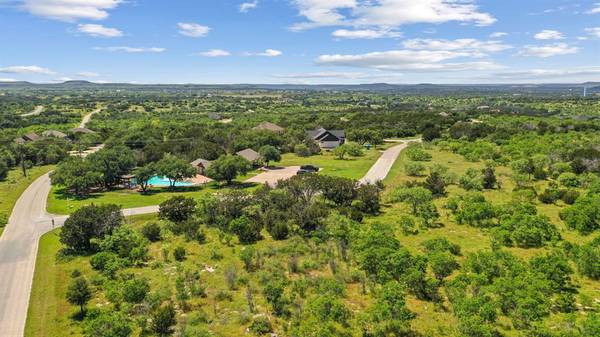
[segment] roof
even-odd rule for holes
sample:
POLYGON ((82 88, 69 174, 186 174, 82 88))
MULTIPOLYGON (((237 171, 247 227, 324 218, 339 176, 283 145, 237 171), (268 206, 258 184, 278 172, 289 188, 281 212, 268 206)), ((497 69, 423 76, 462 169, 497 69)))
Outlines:
POLYGON ((341 139, 345 138, 345 131, 343 130, 327 130, 323 128, 319 128, 321 129, 312 130, 307 132, 309 136, 310 137, 315 140, 319 140, 325 137, 329 134, 330 134, 334 136, 339 139, 341 139))
POLYGON ((208 168, 212 163, 211 161, 200 158, 195 160, 190 163, 192 166, 196 167, 200 165, 201 165, 205 168, 208 168))
POLYGON ((270 122, 264 122, 253 128, 255 130, 266 130, 276 132, 282 132, 286 130, 282 127, 270 122))
POLYGON ((61 138, 65 138, 68 136, 64 133, 56 130, 49 130, 45 131, 41 134, 45 137, 52 137, 61 138))
POLYGON ((23 136, 23 139, 27 141, 34 141, 40 139, 41 137, 35 133, 30 133, 23 136))
POLYGON ((76 133, 94 133, 96 132, 87 128, 83 128, 77 127, 79 128, 74 128, 70 130, 71 132, 76 133))
POLYGON ((260 159, 261 158, 260 154, 252 149, 248 148, 248 149, 243 150, 236 153, 238 156, 242 157, 251 162, 254 162, 260 159))

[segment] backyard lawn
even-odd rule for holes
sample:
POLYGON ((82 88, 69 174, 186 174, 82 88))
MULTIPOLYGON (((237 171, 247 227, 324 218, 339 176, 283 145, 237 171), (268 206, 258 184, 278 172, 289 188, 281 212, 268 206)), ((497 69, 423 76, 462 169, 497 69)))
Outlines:
POLYGON ((0 182, 0 236, 16 202, 20 196, 31 183, 39 177, 52 170, 55 166, 43 166, 39 167, 34 167, 28 170, 28 176, 24 178, 20 169, 11 170, 6 180, 0 182))

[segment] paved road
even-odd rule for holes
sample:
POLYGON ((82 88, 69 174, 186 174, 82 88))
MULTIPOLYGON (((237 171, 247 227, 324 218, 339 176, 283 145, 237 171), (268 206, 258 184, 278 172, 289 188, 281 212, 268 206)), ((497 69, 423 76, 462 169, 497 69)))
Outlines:
MULTIPOLYGON (((49 174, 45 174, 32 183, 19 198, 10 217, 6 229, 0 239, 0 337, 23 337, 27 313, 39 242, 40 237, 52 229, 52 220, 54 219, 55 226, 61 226, 68 216, 59 216, 46 213, 46 202, 51 187, 49 174)), ((394 162, 406 144, 400 144, 386 150, 361 181, 361 183, 375 182, 385 178, 394 162)), ((158 212, 158 206, 143 207, 123 210, 125 216, 155 213, 158 212)))
POLYGON ((95 114, 99 113, 102 109, 103 108, 99 108, 85 115, 82 119, 81 124, 80 122, 79 128, 85 128, 93 116, 95 114))
POLYGON ((384 151, 383 153, 374 165, 370 169, 367 173, 359 182, 361 184, 373 184, 380 180, 384 180, 387 176, 393 165, 399 155, 407 146, 409 142, 405 142, 399 145, 396 145, 384 151))

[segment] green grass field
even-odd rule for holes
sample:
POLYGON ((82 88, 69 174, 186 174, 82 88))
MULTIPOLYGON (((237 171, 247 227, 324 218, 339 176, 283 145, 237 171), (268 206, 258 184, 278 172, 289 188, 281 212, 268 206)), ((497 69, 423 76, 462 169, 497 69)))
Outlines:
POLYGON ((335 176, 356 179, 362 178, 381 155, 380 149, 372 149, 368 151, 365 151, 365 156, 353 158, 352 157, 342 160, 339 159, 331 152, 324 151, 322 154, 309 157, 299 157, 294 154, 284 154, 280 163, 276 165, 284 166, 315 165, 322 169, 319 173, 335 176))
POLYGON ((24 177, 21 170, 17 169, 11 170, 6 180, 0 182, 0 236, 16 202, 20 196, 31 183, 39 177, 52 170, 55 166, 42 166, 40 167, 33 167, 27 171, 27 177, 24 177))

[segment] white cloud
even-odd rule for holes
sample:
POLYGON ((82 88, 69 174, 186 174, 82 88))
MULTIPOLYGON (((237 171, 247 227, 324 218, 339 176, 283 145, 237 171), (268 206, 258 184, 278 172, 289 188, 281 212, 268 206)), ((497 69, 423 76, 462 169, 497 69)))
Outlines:
POLYGON ((89 35, 95 37, 106 37, 110 38, 115 37, 119 37, 123 36, 123 32, 117 29, 113 28, 109 28, 102 25, 96 24, 79 24, 77 29, 78 31, 89 35))
POLYGON ((474 39, 458 39, 454 40, 436 39, 411 39, 403 42, 403 46, 408 49, 425 50, 434 50, 459 51, 472 53, 472 56, 480 57, 484 56, 488 53, 496 53, 513 47, 498 41, 493 40, 487 41, 482 41, 474 39))
POLYGON ((211 29, 210 27, 194 23, 178 23, 179 31, 179 33, 185 36, 197 38, 200 37, 204 37, 208 34, 211 29))
POLYGON ((280 51, 273 49, 267 49, 263 52, 254 53, 252 52, 246 52, 245 55, 248 56, 255 56, 274 57, 280 56, 284 53, 280 51))
POLYGON ((372 39, 394 37, 401 37, 402 33, 396 31, 384 30, 374 30, 370 29, 360 30, 352 30, 340 29, 333 32, 332 35, 333 37, 343 39, 372 39))
POLYGON ((524 49, 519 52, 519 55, 524 56, 528 56, 545 58, 554 56, 574 54, 578 52, 579 48, 569 45, 565 43, 555 43, 557 44, 552 44, 537 46, 525 46, 524 49))
POLYGON ((600 3, 596 3, 593 8, 586 12, 588 14, 600 14, 600 3))
POLYGON ((52 81, 59 82, 64 82, 73 81, 73 79, 69 77, 60 77, 55 79, 52 81))
POLYGON ((22 8, 33 15, 57 20, 70 22, 82 19, 101 20, 109 16, 108 10, 116 8, 119 4, 123 2, 122 0, 23 0, 22 8))
POLYGON ((544 30, 534 35, 534 38, 538 40, 559 40, 564 39, 564 34, 561 32, 554 30, 544 30))
POLYGON ((255 1, 242 3, 239 7, 239 11, 243 13, 245 13, 249 11, 250 10, 255 9, 258 5, 258 0, 253 0, 255 1))
POLYGON ((386 27, 396 27, 407 24, 422 23, 441 23, 453 21, 464 22, 473 22, 479 25, 489 25, 497 21, 489 13, 480 12, 473 0, 380 0, 376 1, 368 0, 330 0, 326 1, 316 0, 291 0, 298 9, 301 16, 305 17, 307 21, 295 24, 290 29, 299 30, 327 26, 335 26, 342 25, 367 27, 371 26, 386 27))
POLYGON ((364 54, 350 55, 343 55, 339 54, 331 55, 322 55, 317 58, 316 63, 320 65, 369 68, 384 70, 423 71, 449 71, 498 69, 500 67, 496 64, 488 61, 476 62, 464 62, 444 63, 444 61, 473 56, 470 52, 435 50, 390 50, 392 51, 374 52, 364 54))
POLYGON ((589 34, 597 38, 600 38, 600 27, 595 27, 593 28, 586 28, 585 31, 589 34))
POLYGON ((532 81, 565 80, 576 82, 581 82, 589 80, 597 80, 598 76, 600 76, 600 67, 596 66, 585 67, 558 69, 535 69, 519 71, 499 72, 501 73, 490 74, 489 77, 498 80, 523 81, 532 81))
POLYGON ((17 80, 12 78, 0 78, 0 82, 17 82, 17 80))
POLYGON ((108 51, 113 52, 117 52, 138 53, 160 53, 166 51, 166 49, 165 48, 153 47, 138 47, 118 46, 115 46, 111 47, 94 47, 94 50, 108 51))
POLYGON ((91 78, 94 77, 98 77, 101 75, 95 72, 82 71, 75 74, 76 76, 81 77, 91 78))
POLYGON ((214 49, 207 51, 198 53, 199 56, 210 57, 222 57, 229 56, 232 54, 231 53, 225 50, 219 49, 214 49))
POLYGON ((490 34, 490 38, 500 38, 504 37, 508 35, 508 33, 504 32, 497 32, 490 34))
POLYGON ((46 68, 34 65, 29 65, 31 66, 12 66, 4 67, 0 68, 0 73, 24 74, 43 74, 47 75, 54 74, 56 73, 46 68))

